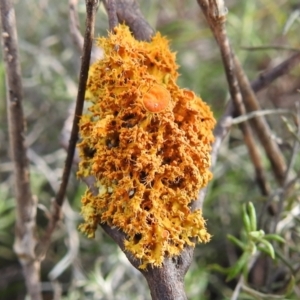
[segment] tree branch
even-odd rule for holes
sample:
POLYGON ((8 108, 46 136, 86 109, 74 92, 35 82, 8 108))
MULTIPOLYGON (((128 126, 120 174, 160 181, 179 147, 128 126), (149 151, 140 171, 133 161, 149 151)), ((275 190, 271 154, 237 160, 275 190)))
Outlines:
POLYGON ((82 52, 84 40, 83 36, 81 35, 79 23, 77 10, 77 6, 78 0, 69 0, 69 27, 71 35, 71 36, 73 39, 73 41, 77 48, 80 53, 82 52))
MULTIPOLYGON (((251 86, 254 92, 257 93, 270 85, 274 81, 280 77, 287 74, 295 67, 300 63, 300 53, 297 53, 292 56, 281 63, 277 66, 272 69, 265 72, 258 77, 258 78, 251 82, 251 86)), ((214 131, 215 139, 212 152, 212 167, 214 167, 216 162, 220 146, 222 141, 231 129, 232 121, 234 114, 234 108, 232 102, 230 102, 226 110, 218 122, 214 131)))
MULTIPOLYGON (((249 112, 260 110, 260 107, 256 98, 254 92, 266 86, 278 77, 289 72, 294 65, 300 61, 300 53, 296 53, 289 59, 273 70, 267 75, 263 75, 250 85, 249 81, 242 68, 236 56, 232 53, 234 57, 234 66, 233 66, 228 66, 227 78, 230 78, 232 72, 233 74, 234 67, 238 81, 238 83, 242 93, 244 102, 249 112)), ((270 161, 275 176, 278 182, 282 185, 284 181, 286 169, 286 164, 283 156, 277 144, 270 138, 271 134, 270 129, 265 119, 261 116, 250 121, 257 134, 263 146, 270 161)), ((205 1, 197 0, 204 13, 214 35, 219 44, 222 43, 222 26, 223 18, 218 18, 218 6, 222 1, 205 1)), ((263 194, 268 195, 270 191, 267 183, 264 174, 258 151, 255 151, 255 147, 250 140, 250 146, 249 151, 256 170, 256 175, 257 181, 263 194)), ((213 150, 213 163, 216 159, 216 154, 218 151, 221 141, 230 127, 230 113, 232 117, 236 111, 230 106, 228 110, 220 121, 216 128, 216 141, 213 150)), ((235 110, 237 106, 237 100, 232 98, 235 104, 235 110)), ((226 11, 223 6, 221 9, 223 13, 226 11)), ((226 60, 226 56, 222 55, 223 61, 226 60)), ((241 115, 241 108, 237 111, 241 115)), ((203 198, 200 193, 199 198, 203 198)), ((234 85, 232 89, 234 92, 234 85)), ((242 110, 245 112, 244 107, 242 110)), ((248 135, 246 135, 248 141, 248 135)))
MULTIPOLYGON (((136 1, 134 0, 118 0, 116 3, 116 11, 119 23, 125 23, 131 30, 136 39, 139 40, 150 41, 151 37, 154 33, 154 31, 145 19, 136 1)), ((103 0, 106 9, 108 12, 108 2, 111 0, 103 0)))
POLYGON ((261 90, 269 85, 275 80, 279 77, 288 73, 295 67, 300 63, 300 52, 296 53, 286 60, 273 69, 262 74, 254 81, 251 83, 252 89, 257 93, 260 89, 261 90))
POLYGON ((146 279, 148 283, 151 294, 153 300, 185 300, 187 299, 184 288, 184 277, 192 261, 194 247, 186 247, 179 257, 165 258, 161 268, 153 267, 154 268, 149 267, 145 270, 138 269, 140 263, 133 255, 124 249, 124 240, 126 236, 123 232, 115 228, 111 228, 106 224, 101 224, 101 226, 108 235, 111 236, 125 254, 132 265, 140 271, 146 279))
MULTIPOLYGON (((83 48, 84 38, 82 34, 81 34, 79 21, 77 8, 78 2, 78 0, 69 0, 69 27, 71 36, 73 40, 73 42, 77 49, 80 54, 83 52, 83 48)), ((92 48, 91 55, 90 63, 92 63, 102 57, 103 50, 101 48, 93 46, 92 48)), ((72 118, 73 120, 73 116, 72 114, 72 118)), ((74 113, 74 111, 71 112, 74 113)))
MULTIPOLYGON (((280 185, 284 184, 285 175, 287 167, 286 166, 285 160, 277 144, 271 137, 272 135, 271 130, 268 124, 263 116, 258 116, 250 121, 261 143, 265 150, 267 156, 271 164, 275 177, 280 185)), ((234 62, 236 70, 236 73, 241 91, 243 95, 243 99, 248 112, 259 111, 261 108, 256 98, 255 94, 245 73, 239 62, 238 58, 234 54, 234 62)))
POLYGON ((61 215, 61 207, 63 203, 70 174, 74 156, 76 144, 78 139, 79 125, 78 125, 83 109, 86 85, 88 74, 92 46, 94 33, 95 15, 99 4, 98 0, 86 0, 86 9, 87 13, 86 20, 86 27, 83 48, 83 56, 82 56, 78 91, 75 111, 71 133, 68 145, 67 156, 63 172, 61 185, 54 201, 52 213, 46 232, 39 246, 38 253, 42 258, 46 252, 50 242, 51 236, 61 215))
POLYGON ((113 30, 118 24, 117 10, 115 0, 107 0, 106 3, 106 7, 108 15, 109 25, 109 29, 112 33, 113 31, 113 30))
MULTIPOLYGON (((198 0, 198 3, 202 10, 219 46, 227 79, 229 87, 231 98, 234 105, 234 113, 240 115, 244 115, 246 112, 243 102, 241 93, 235 70, 233 55, 227 35, 225 24, 227 10, 224 5, 224 1, 198 0)), ((248 122, 245 122, 238 125, 243 133, 245 143, 248 149, 249 154, 255 169, 256 177, 257 182, 261 190, 262 194, 267 195, 269 191, 268 185, 265 176, 260 154, 256 145, 253 134, 248 122)), ((231 107, 229 111, 233 109, 231 107)))
POLYGON ((42 299, 40 289, 40 262, 36 259, 35 252, 36 240, 35 236, 37 201, 32 196, 30 185, 30 178, 28 160, 26 155, 25 134, 25 123, 22 104, 23 98, 23 91, 21 75, 21 69, 18 54, 16 25, 14 8, 11 0, 0 0, 2 32, 2 44, 6 73, 6 84, 8 121, 10 145, 10 153, 14 167, 14 171, 16 203, 16 236, 14 246, 14 250, 18 257, 23 269, 27 289, 31 299, 36 300, 42 299))

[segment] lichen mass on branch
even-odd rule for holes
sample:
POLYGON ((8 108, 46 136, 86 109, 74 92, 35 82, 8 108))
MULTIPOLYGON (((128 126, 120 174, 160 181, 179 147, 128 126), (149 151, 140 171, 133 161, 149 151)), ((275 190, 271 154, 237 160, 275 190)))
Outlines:
POLYGON ((145 268, 148 264, 160 267, 165 256, 179 255, 185 245, 194 245, 190 238, 195 238, 201 242, 209 242, 210 236, 207 232, 201 210, 191 211, 190 203, 197 198, 198 191, 206 185, 212 177, 210 170, 210 154, 215 120, 209 107, 191 91, 179 88, 176 83, 178 75, 175 54, 170 51, 168 41, 158 33, 153 37, 151 42, 142 42, 135 40, 126 25, 120 25, 106 38, 99 38, 98 43, 105 51, 104 59, 97 61, 90 68, 86 97, 90 105, 80 122, 80 133, 81 141, 79 145, 81 160, 78 173, 79 177, 94 176, 98 190, 97 196, 88 189, 82 199, 82 214, 85 221, 79 228, 92 238, 99 223, 104 223, 121 229, 126 233, 125 248, 141 261, 140 267, 145 268))

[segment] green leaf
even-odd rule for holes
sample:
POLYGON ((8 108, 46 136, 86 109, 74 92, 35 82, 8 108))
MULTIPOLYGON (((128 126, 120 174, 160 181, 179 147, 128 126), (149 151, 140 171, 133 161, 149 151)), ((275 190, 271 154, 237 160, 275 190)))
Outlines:
POLYGON ((252 202, 249 202, 248 205, 248 209, 250 221, 251 231, 256 231, 257 229, 257 222, 256 211, 254 206, 252 202))
POLYGON ((285 243, 285 239, 277 234, 268 234, 264 236, 264 239, 269 240, 273 240, 278 242, 285 243))
POLYGON ((251 254, 248 252, 244 252, 242 255, 235 264, 231 267, 227 277, 226 280, 226 281, 230 281, 231 280, 241 273, 242 273, 243 269, 246 267, 250 257, 251 257, 251 254))
POLYGON ((250 241, 249 244, 249 246, 248 246, 251 253, 253 256, 257 251, 257 247, 255 243, 256 242, 250 241))
POLYGON ((292 275, 286 288, 285 295, 286 293, 286 297, 287 296, 293 293, 295 284, 296 284, 295 277, 293 276, 292 275))
POLYGON ((244 225, 246 232, 249 232, 247 233, 251 232, 251 224, 249 216, 247 212, 246 207, 247 206, 243 205, 243 214, 242 216, 244 225))
POLYGON ((260 250, 264 252, 269 255, 272 259, 275 259, 275 252, 273 247, 271 243, 267 241, 262 239, 263 240, 260 240, 261 245, 258 246, 259 250, 260 250), (261 247, 262 246, 264 247, 261 247))
POLYGON ((245 250, 246 246, 243 242, 239 240, 235 237, 232 235, 228 234, 227 237, 230 241, 243 250, 245 250))
POLYGON ((222 274, 228 274, 230 270, 230 268, 225 268, 217 264, 212 264, 207 267, 209 271, 210 270, 216 271, 222 274))

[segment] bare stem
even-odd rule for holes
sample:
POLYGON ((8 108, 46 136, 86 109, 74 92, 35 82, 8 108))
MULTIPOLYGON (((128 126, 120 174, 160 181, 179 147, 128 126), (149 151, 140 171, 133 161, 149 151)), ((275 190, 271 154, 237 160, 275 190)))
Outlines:
MULTIPOLYGON (((285 75, 289 73, 292 69, 298 65, 300 61, 300 53, 297 53, 292 56, 278 65, 274 68, 263 73, 258 78, 251 82, 251 86, 254 92, 256 93, 262 90, 270 85, 274 81, 280 77, 285 75)), ((230 102, 226 110, 218 122, 214 132, 215 137, 215 141, 213 146, 212 157, 212 166, 214 166, 216 162, 220 146, 222 141, 227 134, 230 130, 232 124, 232 120, 234 115, 234 108, 232 102, 230 102)))
POLYGON ((295 106, 295 107, 297 113, 296 118, 297 130, 292 151, 286 172, 284 180, 282 189, 279 194, 278 208, 275 217, 273 225, 271 228, 271 232, 275 233, 276 231, 277 225, 280 220, 280 217, 282 213, 284 206, 284 201, 286 198, 291 184, 293 185, 295 181, 295 178, 291 180, 291 176, 292 170, 296 168, 295 167, 296 158, 299 154, 299 147, 300 149, 299 141, 296 137, 300 137, 300 113, 299 102, 297 102, 295 106))
POLYGON ((87 13, 86 20, 86 27, 84 39, 83 50, 79 80, 79 85, 75 110, 72 129, 68 146, 67 155, 63 172, 61 185, 54 201, 52 214, 44 237, 43 238, 38 251, 40 256, 44 256, 49 245, 51 236, 61 215, 61 208, 65 195, 70 173, 72 167, 76 144, 78 139, 79 125, 79 121, 82 114, 84 103, 85 92, 88 75, 94 32, 95 17, 99 2, 98 0, 86 0, 86 9, 87 13))
POLYGON ((83 36, 81 34, 79 24, 77 9, 77 6, 78 0, 69 0, 69 26, 71 35, 73 39, 74 43, 78 49, 81 54, 82 51, 84 40, 83 36))
POLYGON ((59 207, 63 202, 70 173, 73 161, 75 151, 75 147, 78 139, 79 125, 79 121, 82 114, 84 103, 85 92, 88 75, 89 66, 90 62, 90 58, 94 34, 95 15, 97 10, 98 4, 98 0, 86 0, 86 8, 87 12, 86 23, 86 29, 84 38, 83 51, 79 81, 79 85, 76 103, 75 112, 73 123, 65 165, 62 177, 62 181, 58 192, 55 200, 59 207))
POLYGON ((252 89, 256 92, 266 87, 272 83, 275 79, 288 73, 295 67, 300 64, 300 52, 297 52, 289 58, 283 62, 273 69, 262 74, 254 81, 251 83, 252 89))
MULTIPOLYGON (((237 80, 232 52, 226 30, 225 23, 227 10, 224 5, 224 1, 219 1, 213 0, 209 1, 205 0, 197 0, 202 10, 219 46, 227 79, 229 87, 231 98, 234 105, 234 112, 230 107, 230 111, 237 113, 239 115, 244 115, 246 112, 243 102, 239 84, 237 80)), ((243 133, 245 143, 248 149, 249 154, 255 169, 257 182, 261 190, 262 194, 266 195, 270 192, 266 180, 260 154, 256 145, 253 134, 248 122, 245 122, 238 125, 243 133)))
POLYGON ((14 184, 16 199, 16 236, 14 246, 14 250, 18 257, 23 269, 27 290, 32 300, 41 300, 40 282, 40 264, 35 255, 36 240, 35 235, 37 202, 33 199, 30 187, 30 179, 28 159, 26 155, 25 134, 25 123, 22 104, 23 98, 23 91, 21 75, 21 69, 18 55, 17 36, 14 6, 10 0, 0 0, 2 32, 2 44, 6 73, 6 83, 8 122, 10 145, 10 153, 14 168, 14 174, 15 184, 14 184))
POLYGON ((107 3, 106 7, 108 15, 109 23, 109 29, 112 33, 113 31, 113 30, 118 24, 117 9, 116 5, 115 0, 107 0, 106 3, 107 3))
MULTIPOLYGON (((134 35, 137 40, 141 40, 150 41, 151 37, 154 33, 154 31, 145 19, 139 8, 138 3, 134 0, 119 0, 115 2, 116 4, 116 12, 118 19, 119 23, 124 23, 130 28, 134 35)), ((109 1, 111 0, 103 0, 106 9, 108 12, 109 1)))
MULTIPOLYGON (((277 144, 274 140, 269 137, 272 136, 271 130, 268 124, 263 116, 258 116, 253 119, 252 118, 250 122, 258 137, 262 145, 271 164, 275 177, 280 185, 284 184, 285 175, 287 167, 286 166, 285 160, 277 144)), ((236 71, 237 76, 243 97, 244 102, 248 112, 258 111, 261 109, 254 92, 246 75, 237 57, 234 54, 234 60, 236 71)))
MULTIPOLYGON (((149 286, 151 295, 153 300, 186 300, 187 298, 184 289, 184 277, 191 263, 194 249, 193 247, 186 247, 180 256, 172 258, 165 258, 162 268, 153 267, 149 267, 145 270, 138 269, 143 274, 147 281, 149 286)), ((110 227, 106 224, 101 224, 102 227, 108 235, 112 237, 126 255, 128 259, 134 267, 138 268, 140 262, 131 255, 131 253, 127 252, 124 247, 124 240, 127 236, 121 231, 110 227)))

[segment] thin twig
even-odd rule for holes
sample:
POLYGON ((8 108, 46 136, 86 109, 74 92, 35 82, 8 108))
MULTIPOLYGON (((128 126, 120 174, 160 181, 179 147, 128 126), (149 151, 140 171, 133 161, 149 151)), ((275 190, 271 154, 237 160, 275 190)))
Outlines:
POLYGON ((99 4, 98 0, 86 0, 86 9, 87 13, 86 20, 86 29, 84 38, 83 53, 80 72, 79 85, 76 104, 72 130, 68 147, 67 156, 63 172, 61 185, 53 203, 53 211, 45 234, 40 244, 39 254, 42 258, 44 256, 49 245, 51 236, 61 215, 61 208, 65 195, 69 177, 71 170, 76 144, 78 139, 79 123, 78 125, 82 112, 84 103, 84 99, 90 61, 91 50, 92 46, 94 33, 95 15, 99 4))
MULTIPOLYGON (((258 78, 251 82, 251 86, 254 92, 258 92, 269 86, 271 83, 280 77, 285 75, 289 73, 292 69, 298 65, 300 61, 300 53, 297 53, 292 56, 284 61, 274 68, 264 72, 258 78)), ((231 101, 223 115, 218 122, 215 129, 214 133, 215 137, 215 141, 213 145, 212 156, 212 167, 214 167, 216 162, 219 151, 220 146, 222 141, 231 129, 232 122, 234 113, 234 109, 231 101)))
POLYGON ((78 139, 79 125, 79 121, 83 110, 85 93, 86 86, 90 61, 90 58, 94 33, 95 15, 97 10, 98 4, 98 0, 86 0, 86 8, 87 12, 86 23, 86 28, 84 40, 83 51, 79 81, 79 85, 76 103, 75 112, 71 134, 68 149, 67 156, 63 173, 62 177, 62 181, 58 192, 55 200, 59 207, 62 205, 65 194, 72 165, 74 155, 75 151, 75 147, 78 139))
MULTIPOLYGON (((56 281, 58 276, 59 276, 78 258, 79 240, 79 234, 76 229, 75 222, 78 217, 73 211, 69 203, 66 199, 62 208, 64 216, 67 231, 68 235, 68 251, 66 255, 60 260, 50 272, 48 276, 56 290, 59 291, 60 284, 56 281)), ((57 180, 57 176, 53 170, 49 167, 44 158, 35 153, 32 149, 28 149, 28 157, 30 161, 35 164, 38 171, 45 177, 52 189, 55 194, 59 188, 59 184, 57 180)), ((56 299, 60 299, 60 297, 53 297, 56 299)))
MULTIPOLYGON (((221 53, 224 67, 232 100, 234 104, 235 112, 239 115, 244 115, 246 112, 245 108, 243 104, 242 97, 238 82, 236 76, 232 50, 227 36, 225 24, 227 10, 224 5, 224 1, 217 1, 197 0, 218 43, 221 53)), ((256 145, 251 128, 247 122, 239 124, 241 125, 239 126, 243 133, 245 143, 247 146, 251 160, 254 166, 256 174, 256 179, 263 195, 267 195, 269 192, 269 187, 266 180, 260 154, 256 145)))
POLYGON ((270 45, 266 45, 264 46, 250 47, 242 46, 241 49, 244 50, 254 51, 265 50, 283 50, 296 52, 300 52, 300 48, 295 48, 287 46, 270 45))
POLYGON ((80 53, 81 53, 83 48, 84 40, 83 36, 82 36, 80 31, 78 15, 77 8, 78 0, 69 0, 69 26, 71 35, 73 39, 74 43, 77 47, 80 53))
POLYGON ((113 31, 113 30, 118 24, 117 10, 115 0, 107 0, 107 5, 106 7, 108 15, 109 25, 109 29, 112 33, 113 31))
MULTIPOLYGON (((253 119, 252 118, 251 123, 253 128, 262 145, 271 164, 274 175, 279 184, 282 185, 285 177, 286 165, 285 160, 282 153, 277 144, 274 140, 269 137, 272 136, 271 130, 264 117, 257 117, 253 119)), ((234 61, 236 73, 243 97, 244 103, 246 107, 248 112, 257 111, 261 109, 258 101, 247 77, 236 55, 234 55, 234 61)))
POLYGON ((242 274, 239 278, 237 285, 236 285, 232 295, 230 299, 231 300, 237 300, 239 296, 241 289, 244 283, 244 278, 242 274))
MULTIPOLYGON (((286 197, 287 191, 290 185, 291 181, 290 182, 291 173, 295 165, 297 155, 299 155, 299 140, 295 138, 291 156, 289 162, 288 166, 286 171, 282 189, 279 197, 278 206, 273 225, 271 229, 271 232, 275 233, 276 231, 277 225, 280 219, 281 214, 283 210, 284 202, 284 201, 286 197)), ((297 136, 300 137, 300 112, 299 103, 296 103, 297 119, 297 123, 296 121, 297 127, 297 136)))
POLYGON ((254 92, 259 92, 257 91, 261 90, 271 84, 273 81, 279 77, 288 73, 295 67, 300 63, 300 52, 297 52, 289 58, 283 62, 273 69, 264 73, 261 74, 256 80, 251 83, 252 88, 254 92))
POLYGON ((10 146, 10 152, 14 167, 14 177, 15 181, 14 185, 16 198, 16 236, 14 246, 14 250, 22 266, 26 283, 27 290, 32 300, 42 300, 40 288, 40 261, 36 259, 35 252, 36 240, 35 235, 37 203, 32 196, 30 185, 29 170, 28 160, 26 155, 25 136, 25 123, 22 104, 23 98, 23 91, 21 75, 21 69, 18 54, 18 46, 14 7, 10 0, 0 0, 2 32, 2 43, 6 74, 6 82, 7 104, 10 146))
POLYGON ((248 113, 245 115, 239 116, 233 119, 231 123, 233 125, 235 125, 246 121, 259 116, 283 114, 290 114, 294 115, 294 112, 288 109, 267 109, 265 110, 261 110, 255 111, 248 113))
POLYGON ((234 106, 232 102, 229 102, 225 111, 217 123, 216 128, 215 126, 214 132, 215 140, 212 146, 212 155, 211 153, 212 161, 212 167, 213 169, 216 164, 218 155, 221 144, 223 140, 226 136, 230 130, 233 123, 232 123, 235 118, 233 118, 234 114, 234 106))
MULTIPOLYGON (((78 50, 79 53, 81 54, 83 50, 83 46, 84 40, 83 35, 81 34, 79 21, 77 8, 78 4, 78 0, 69 0, 69 27, 71 35, 73 39, 74 44, 78 50)), ((91 53, 90 63, 92 64, 95 61, 102 58, 103 54, 103 50, 101 48, 93 46, 91 53)), ((73 121, 73 116, 72 119, 73 121)))
MULTIPOLYGON (((229 102, 229 103, 225 111, 219 120, 214 130, 214 134, 215 140, 212 146, 211 159, 211 170, 215 167, 217 160, 220 148, 223 140, 229 132, 231 128, 234 112, 234 107, 232 102, 229 102)), ((198 209, 203 207, 203 205, 207 190, 207 186, 199 191, 197 199, 192 205, 192 209, 198 209)))
POLYGON ((265 294, 257 291, 249 287, 244 284, 242 286, 242 290, 244 290, 247 294, 252 296, 256 299, 260 299, 261 300, 266 299, 268 300, 273 299, 271 300, 280 299, 287 299, 283 297, 285 296, 283 295, 269 294, 265 294))

